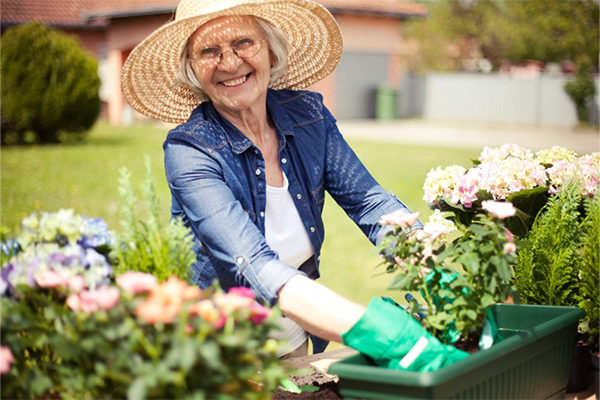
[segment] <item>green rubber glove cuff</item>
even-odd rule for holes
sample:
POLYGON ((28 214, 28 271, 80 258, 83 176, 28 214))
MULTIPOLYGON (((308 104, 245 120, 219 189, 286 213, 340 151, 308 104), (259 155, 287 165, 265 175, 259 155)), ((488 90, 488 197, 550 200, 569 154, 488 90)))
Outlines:
POLYGON ((407 347, 407 352, 416 342, 420 336, 419 334, 415 335, 410 333, 411 322, 419 326, 421 325, 408 315, 403 309, 377 297, 373 297, 365 312, 358 322, 348 331, 341 335, 344 344, 372 357, 377 360, 385 356, 390 346, 400 339, 404 342, 404 347, 407 347))
POLYGON ((380 366, 390 369, 399 369, 417 371, 434 371, 468 356, 469 355, 451 346, 445 346, 429 333, 413 318, 408 315, 403 309, 380 298, 373 298, 360 320, 348 331, 341 335, 344 344, 370 357, 380 366), (411 360, 407 363, 405 357, 411 360))

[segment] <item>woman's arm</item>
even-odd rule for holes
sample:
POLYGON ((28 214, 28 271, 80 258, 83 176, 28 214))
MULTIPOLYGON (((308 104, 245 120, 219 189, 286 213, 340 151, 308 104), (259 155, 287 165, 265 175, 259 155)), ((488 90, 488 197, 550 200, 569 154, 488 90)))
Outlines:
POLYGON ((304 273, 280 261, 277 255, 267 244, 265 238, 235 195, 224 178, 221 165, 208 151, 184 141, 171 138, 165 143, 165 167, 167 179, 171 192, 183 210, 195 235, 209 255, 219 281, 224 289, 234 286, 246 286, 252 289, 256 297, 272 305, 277 301, 277 291, 293 276, 304 273))
POLYGON ((299 275, 291 278, 279 291, 279 306, 283 314, 293 320, 308 332, 327 340, 342 342, 341 334, 350 330, 366 311, 364 307, 346 299, 320 284, 304 276, 299 275))

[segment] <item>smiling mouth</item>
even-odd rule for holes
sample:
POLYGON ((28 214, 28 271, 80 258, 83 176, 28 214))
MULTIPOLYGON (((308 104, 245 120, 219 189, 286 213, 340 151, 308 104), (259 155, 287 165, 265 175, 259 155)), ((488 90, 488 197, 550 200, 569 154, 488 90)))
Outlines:
POLYGON ((252 74, 253 73, 248 73, 247 75, 237 78, 229 80, 227 80, 219 82, 219 84, 228 87, 232 87, 241 85, 247 81, 252 74))

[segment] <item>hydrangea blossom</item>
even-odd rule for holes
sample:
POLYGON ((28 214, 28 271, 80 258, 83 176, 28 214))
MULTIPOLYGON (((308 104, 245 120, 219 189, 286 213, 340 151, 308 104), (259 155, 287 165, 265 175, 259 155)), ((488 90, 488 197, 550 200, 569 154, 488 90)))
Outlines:
POLYGON ((96 247, 112 243, 112 234, 108 230, 105 223, 99 219, 87 219, 77 215, 71 210, 61 210, 55 213, 35 213, 23 220, 21 233, 14 244, 6 245, 10 258, 0 271, 0 293, 4 294, 8 290, 15 296, 17 286, 22 285, 47 287, 68 286, 73 277, 80 276, 86 288, 95 289, 108 283, 113 270, 104 256, 96 251, 96 247))
POLYGON ((596 192, 600 178, 600 153, 594 153, 578 158, 576 153, 558 146, 534 154, 529 150, 514 144, 506 144, 497 148, 485 147, 478 158, 479 164, 468 170, 454 164, 442 170, 439 166, 429 172, 425 181, 423 199, 430 204, 435 204, 441 200, 451 204, 471 208, 481 192, 487 193, 495 200, 503 200, 514 194, 524 190, 548 186, 550 194, 556 193, 568 180, 577 179, 582 181, 584 195, 590 195, 596 192))
POLYGON ((456 165, 451 165, 442 170, 440 167, 430 170, 424 184, 424 189, 425 193, 423 199, 430 204, 434 203, 439 198, 446 199, 452 197, 459 178, 465 174, 466 170, 464 167, 456 165))
POLYGON ((578 154, 563 147, 558 146, 554 146, 551 148, 538 151, 535 155, 538 162, 542 164, 551 164, 555 162, 560 160, 568 162, 574 161, 577 157, 578 154))
POLYGON ((600 177, 600 153, 597 152, 574 159, 570 161, 566 160, 558 160, 552 163, 552 167, 548 168, 547 172, 550 184, 549 192, 553 194, 559 191, 561 186, 571 180, 577 179, 581 181, 584 195, 591 195, 596 193, 600 177))
POLYGON ((534 154, 528 149, 522 147, 515 144, 505 144, 497 148, 490 148, 486 146, 482 151, 478 159, 481 163, 492 162, 501 162, 509 158, 515 158, 523 160, 533 160, 534 154))

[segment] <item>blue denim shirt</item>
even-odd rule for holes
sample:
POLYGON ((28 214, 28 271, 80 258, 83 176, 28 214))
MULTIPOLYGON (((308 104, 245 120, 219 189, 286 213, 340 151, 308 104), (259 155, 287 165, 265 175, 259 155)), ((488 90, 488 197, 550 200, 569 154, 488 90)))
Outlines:
POLYGON ((197 238, 196 247, 198 259, 193 268, 191 281, 203 288, 210 285, 216 278, 224 289, 236 286, 250 287, 258 298, 272 305, 276 303, 279 289, 294 275, 303 274, 313 279, 318 279, 320 254, 325 232, 322 216, 326 190, 372 242, 377 243, 383 235, 379 221, 381 216, 402 209, 409 211, 394 195, 387 192, 376 182, 338 131, 335 120, 323 104, 321 95, 313 92, 269 89, 267 97, 267 110, 274 124, 279 141, 279 165, 289 180, 289 189, 314 249, 314 256, 297 269, 280 261, 276 253, 265 242, 265 222, 266 190, 265 161, 260 149, 229 122, 218 114, 211 102, 204 102, 195 109, 187 122, 170 131, 164 144, 166 176, 172 196, 172 217, 181 217, 197 238))

